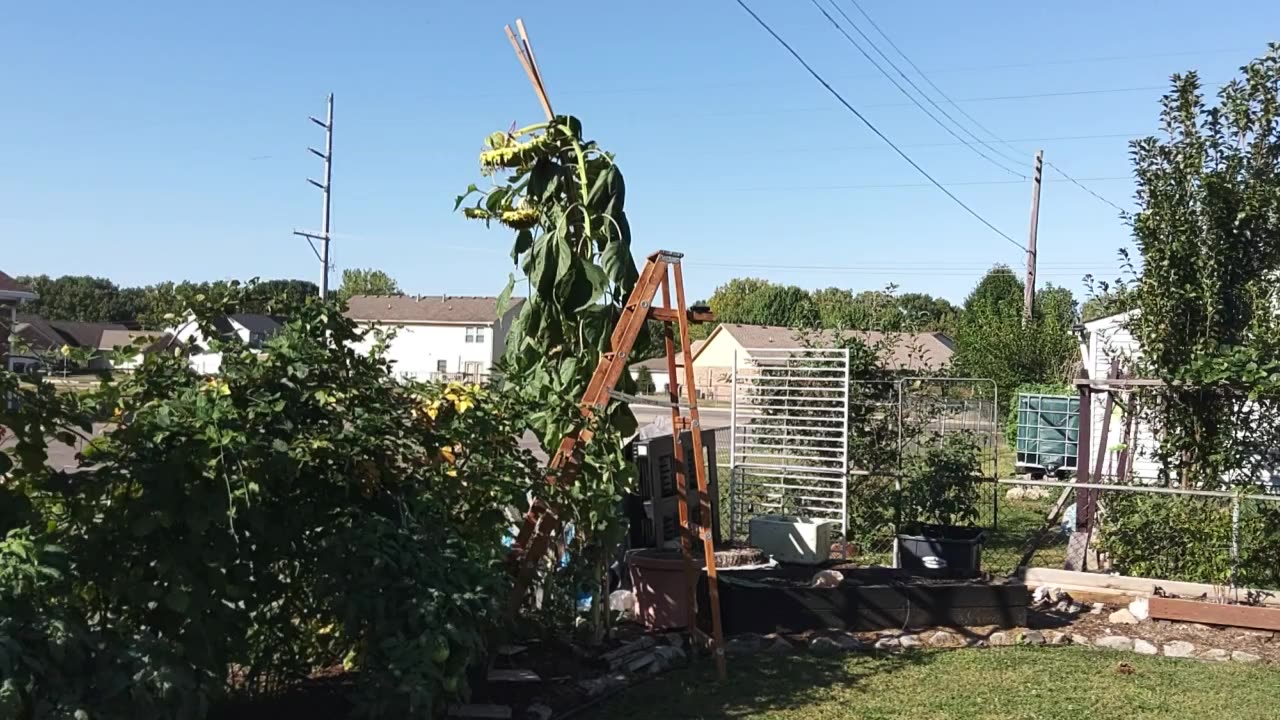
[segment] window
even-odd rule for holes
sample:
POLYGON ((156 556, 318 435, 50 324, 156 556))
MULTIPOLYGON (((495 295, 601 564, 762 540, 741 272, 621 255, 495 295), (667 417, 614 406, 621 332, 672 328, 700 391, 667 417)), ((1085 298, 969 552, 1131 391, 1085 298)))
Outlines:
POLYGON ((479 383, 481 374, 481 362, 469 361, 464 364, 464 373, 468 380, 479 383))
POLYGON ((443 373, 447 372, 447 360, 442 359, 437 361, 437 373, 443 373))
POLYGON ((464 329, 466 334, 465 341, 467 343, 472 343, 476 342, 476 328, 472 326, 468 326, 464 329))
POLYGON ((475 328, 475 342, 479 343, 483 343, 485 340, 485 327, 481 326, 475 328))

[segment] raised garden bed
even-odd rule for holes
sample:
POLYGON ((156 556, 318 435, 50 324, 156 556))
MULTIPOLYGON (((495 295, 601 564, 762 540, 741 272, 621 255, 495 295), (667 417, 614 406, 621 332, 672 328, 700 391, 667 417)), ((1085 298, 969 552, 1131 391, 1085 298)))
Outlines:
MULTIPOLYGON (((845 577, 836 587, 812 587, 815 567, 785 566, 764 570, 737 570, 721 572, 719 587, 721 614, 725 633, 796 633, 815 630, 865 631, 892 628, 991 626, 1006 628, 1025 625, 1029 596, 1026 586, 1020 581, 949 570, 908 571, 888 568, 860 568, 837 564, 827 566, 845 577)), ((700 584, 700 622, 706 624, 707 591, 705 576, 700 584)))
POLYGON ((1280 608, 1206 602, 1202 601, 1161 597, 1152 597, 1149 601, 1149 614, 1154 619, 1160 619, 1272 631, 1280 631, 1280 608))

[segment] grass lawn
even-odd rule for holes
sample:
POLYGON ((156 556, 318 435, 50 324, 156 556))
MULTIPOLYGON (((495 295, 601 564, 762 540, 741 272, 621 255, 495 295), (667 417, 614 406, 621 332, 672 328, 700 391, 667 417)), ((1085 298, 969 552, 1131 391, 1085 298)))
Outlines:
POLYGON ((791 720, 854 718, 869 720, 931 720, 956 719, 1027 720, 1077 718, 1096 720, 1151 718, 1166 720, 1218 718, 1272 720, 1280 716, 1280 669, 1264 665, 1214 664, 1081 648, 1010 648, 930 652, 880 657, 858 655, 828 659, 799 656, 730 660, 730 681, 722 687, 715 682, 712 662, 701 661, 689 671, 673 672, 625 692, 585 715, 592 718, 751 718, 791 720), (1132 675, 1118 671, 1121 662, 1133 667, 1132 675))

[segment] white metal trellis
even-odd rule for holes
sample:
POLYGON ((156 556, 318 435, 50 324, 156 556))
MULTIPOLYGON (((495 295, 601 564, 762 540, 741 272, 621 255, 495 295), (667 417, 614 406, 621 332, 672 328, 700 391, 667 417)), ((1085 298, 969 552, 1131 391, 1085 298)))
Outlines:
POLYGON ((848 531, 849 421, 849 351, 845 349, 770 348, 741 350, 734 353, 731 380, 730 507, 730 538, 745 538, 748 519, 757 515, 778 513, 839 522, 842 534, 848 531))

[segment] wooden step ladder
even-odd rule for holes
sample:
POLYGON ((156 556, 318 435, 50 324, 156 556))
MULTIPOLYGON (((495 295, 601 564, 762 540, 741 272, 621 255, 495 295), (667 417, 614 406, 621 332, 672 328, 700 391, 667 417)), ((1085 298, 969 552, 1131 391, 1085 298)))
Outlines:
MULTIPOLYGON (((614 391, 641 330, 649 319, 663 322, 668 373, 668 390, 672 421, 682 554, 685 566, 689 631, 693 646, 708 646, 714 657, 721 680, 726 676, 716 563, 711 526, 711 506, 691 352, 685 354, 683 387, 687 401, 681 404, 673 327, 679 334, 681 346, 690 349, 689 324, 712 321, 715 317, 708 311, 687 309, 685 300, 680 253, 660 251, 650 255, 611 335, 610 351, 603 354, 579 406, 587 418, 604 409, 612 398, 635 399, 614 391), (707 571, 712 632, 710 638, 698 629, 696 604, 699 567, 695 561, 694 543, 700 541, 707 571), (680 433, 691 432, 701 525, 693 527, 687 499, 688 481, 680 433), (661 291, 662 307, 654 307, 654 299, 661 291), (672 286, 676 303, 672 307, 672 286)), ((512 552, 517 574, 508 613, 513 617, 522 604, 540 565, 546 561, 551 540, 558 535, 562 525, 554 509, 535 498, 526 516, 512 552)), ((590 429, 566 435, 552 459, 549 484, 573 484, 581 471, 581 447, 593 439, 590 429)))

